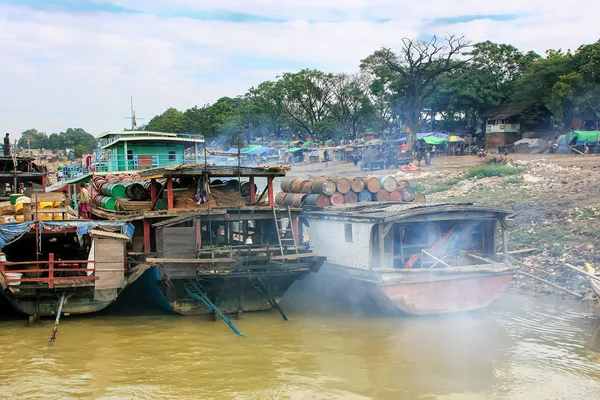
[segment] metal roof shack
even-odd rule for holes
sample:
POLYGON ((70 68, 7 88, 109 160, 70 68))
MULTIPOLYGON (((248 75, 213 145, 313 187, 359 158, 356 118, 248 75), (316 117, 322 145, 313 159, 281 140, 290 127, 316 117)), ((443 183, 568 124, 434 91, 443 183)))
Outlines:
POLYGON ((467 218, 478 219, 493 219, 502 220, 513 211, 477 205, 473 203, 402 204, 386 202, 378 202, 376 203, 357 203, 338 206, 333 206, 320 209, 308 210, 303 213, 303 217, 310 219, 329 219, 333 220, 378 223, 401 222, 418 222, 448 220, 458 220, 467 218))

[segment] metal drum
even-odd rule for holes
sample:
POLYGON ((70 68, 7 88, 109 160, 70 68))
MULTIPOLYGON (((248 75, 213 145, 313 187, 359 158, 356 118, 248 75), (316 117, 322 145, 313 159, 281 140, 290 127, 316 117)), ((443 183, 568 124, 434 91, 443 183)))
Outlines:
POLYGON ((348 204, 351 203, 356 203, 358 200, 358 194, 353 191, 347 192, 349 193, 344 194, 344 203, 348 204))
POLYGON ((331 205, 329 196, 322 194, 311 194, 306 197, 306 198, 304 202, 305 205, 309 205, 321 207, 327 207, 331 205))
POLYGON ((347 179, 349 179, 351 183, 351 188, 355 193, 359 193, 363 191, 365 188, 365 182, 363 178, 359 177, 351 177, 347 179))
POLYGON ((289 193, 283 192, 279 192, 275 197, 275 204, 280 206, 284 204, 286 198, 289 193))
POLYGON ((281 181, 280 187, 283 192, 288 192, 288 193, 292 191, 292 185, 295 180, 294 178, 286 178, 281 181))
POLYGON ((352 189, 351 181, 348 179, 343 177, 337 179, 336 182, 337 191, 343 195, 351 191, 352 189))
POLYGON ((390 201, 390 192, 384 189, 382 189, 378 191, 375 196, 377 201, 390 201))
POLYGON ((366 189, 370 191, 371 193, 376 194, 381 188, 381 183, 378 178, 374 177, 370 177, 365 181, 366 187, 366 189))
POLYGON ((397 180, 398 188, 403 188, 410 185, 408 181, 406 180, 399 180, 398 182, 397 180))
POLYGON ((305 193, 303 192, 306 182, 310 183, 311 182, 307 180, 302 178, 294 180, 291 186, 291 192, 294 193, 305 193))
POLYGON ((313 194, 324 194, 329 196, 336 192, 336 186, 335 182, 331 179, 327 178, 315 178, 310 180, 313 186, 311 192, 313 194))
POLYGON ((419 192, 415 194, 415 203, 419 203, 422 204, 427 202, 425 194, 419 192))
POLYGON ((415 200, 415 193, 414 189, 410 186, 406 186, 400 190, 404 202, 411 202, 415 200))
POLYGON ((401 202, 403 198, 401 192, 398 190, 397 190, 390 193, 389 192, 390 200, 390 201, 395 202, 401 202))
POLYGON ((385 176, 380 178, 380 181, 382 188, 389 192, 393 192, 398 186, 396 179, 392 176, 385 176))
POLYGON ((300 208, 301 207, 306 196, 305 194, 297 193, 291 193, 286 196, 284 201, 283 204, 284 205, 296 208, 300 208))
POLYGON ((344 204, 344 196, 343 194, 339 192, 336 192, 330 196, 330 200, 332 205, 340 205, 344 204))
POLYGON ((367 189, 364 190, 358 194, 358 201, 361 202, 369 202, 373 200, 373 193, 372 193, 367 189))

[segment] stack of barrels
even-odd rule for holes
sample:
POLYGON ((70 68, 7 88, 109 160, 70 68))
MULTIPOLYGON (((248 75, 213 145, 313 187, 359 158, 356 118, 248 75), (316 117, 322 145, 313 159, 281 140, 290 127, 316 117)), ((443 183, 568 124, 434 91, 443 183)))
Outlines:
MULTIPOLYGON (((122 175, 115 175, 109 174, 104 177, 95 175, 92 178, 91 203, 95 206, 109 210, 115 210, 119 209, 119 204, 118 199, 127 199, 135 201, 146 201, 150 199, 150 181, 140 181, 140 177, 136 174, 122 175)), ((157 193, 159 193, 165 181, 157 181, 157 193)))
POLYGON ((360 202, 384 201, 399 202, 425 202, 427 198, 421 193, 416 193, 407 180, 398 180, 393 176, 378 177, 348 177, 299 179, 287 178, 281 182, 281 192, 276 195, 275 199, 276 205, 288 206, 298 208, 304 205, 312 206, 325 207, 360 202))

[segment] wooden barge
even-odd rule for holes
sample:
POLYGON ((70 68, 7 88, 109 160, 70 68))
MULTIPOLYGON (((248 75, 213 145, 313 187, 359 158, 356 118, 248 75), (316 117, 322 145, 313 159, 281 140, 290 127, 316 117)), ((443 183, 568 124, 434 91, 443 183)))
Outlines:
POLYGON ((100 311, 115 301, 122 289, 140 276, 143 271, 139 268, 131 269, 127 267, 127 245, 133 234, 133 225, 121 222, 85 221, 30 221, 0 225, 0 287, 2 294, 14 308, 25 314, 33 316, 48 316, 55 315, 60 307, 64 314, 85 314, 100 311))
POLYGON ((274 206, 274 178, 284 176, 290 167, 230 167, 199 165, 183 165, 136 171, 140 179, 149 181, 150 205, 143 209, 127 211, 112 211, 92 205, 91 212, 97 218, 133 223, 137 227, 130 256, 138 265, 151 266, 132 289, 170 311, 184 315, 221 313, 226 314, 275 309, 283 314, 278 305, 279 300, 294 281, 312 272, 317 272, 324 261, 324 257, 310 251, 303 244, 298 222, 302 209, 274 206), (204 204, 197 204, 194 197, 199 180, 207 183, 209 188, 204 204), (161 200, 166 206, 163 211, 154 208, 161 200), (259 195, 257 183, 264 184, 264 190, 259 195))
POLYGON ((309 227, 310 247, 326 256, 327 260, 320 272, 335 281, 336 296, 352 296, 354 302, 358 298, 365 302, 411 314, 422 315, 469 311, 486 307, 499 297, 513 277, 513 270, 508 263, 506 226, 506 217, 511 211, 474 205, 470 203, 413 205, 386 203, 361 203, 352 205, 305 210, 301 218, 309 227), (496 231, 499 227, 502 233, 502 256, 496 256, 496 231))

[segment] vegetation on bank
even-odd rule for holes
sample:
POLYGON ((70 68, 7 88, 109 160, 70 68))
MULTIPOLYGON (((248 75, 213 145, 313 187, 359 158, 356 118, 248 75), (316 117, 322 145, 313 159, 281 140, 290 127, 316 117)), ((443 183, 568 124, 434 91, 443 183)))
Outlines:
POLYGON ((379 49, 360 62, 360 71, 354 74, 332 73, 310 70, 282 74, 277 80, 264 82, 237 97, 222 97, 213 104, 181 111, 171 108, 151 119, 144 128, 150 130, 204 134, 209 139, 222 138, 236 145, 239 133, 246 139, 257 136, 324 140, 345 138, 353 139, 362 135, 395 135, 405 131, 417 132, 428 129, 455 132, 475 132, 482 124, 481 113, 497 104, 515 101, 542 101, 551 109, 558 124, 567 123, 571 115, 600 114, 600 75, 596 73, 600 62, 600 41, 593 44, 580 46, 576 51, 548 50, 544 57, 532 52, 524 52, 510 45, 487 42, 472 44, 463 37, 451 36, 443 40, 434 36, 430 41, 404 39, 399 50, 379 49), (431 123, 431 115, 435 115, 442 120, 431 123))
POLYGON ((94 136, 80 128, 69 128, 64 131, 59 133, 53 133, 48 136, 46 133, 37 131, 36 129, 29 129, 23 132, 17 144, 22 149, 50 149, 54 151, 61 149, 73 149, 76 157, 79 157, 84 154, 97 147, 97 142, 94 136))

